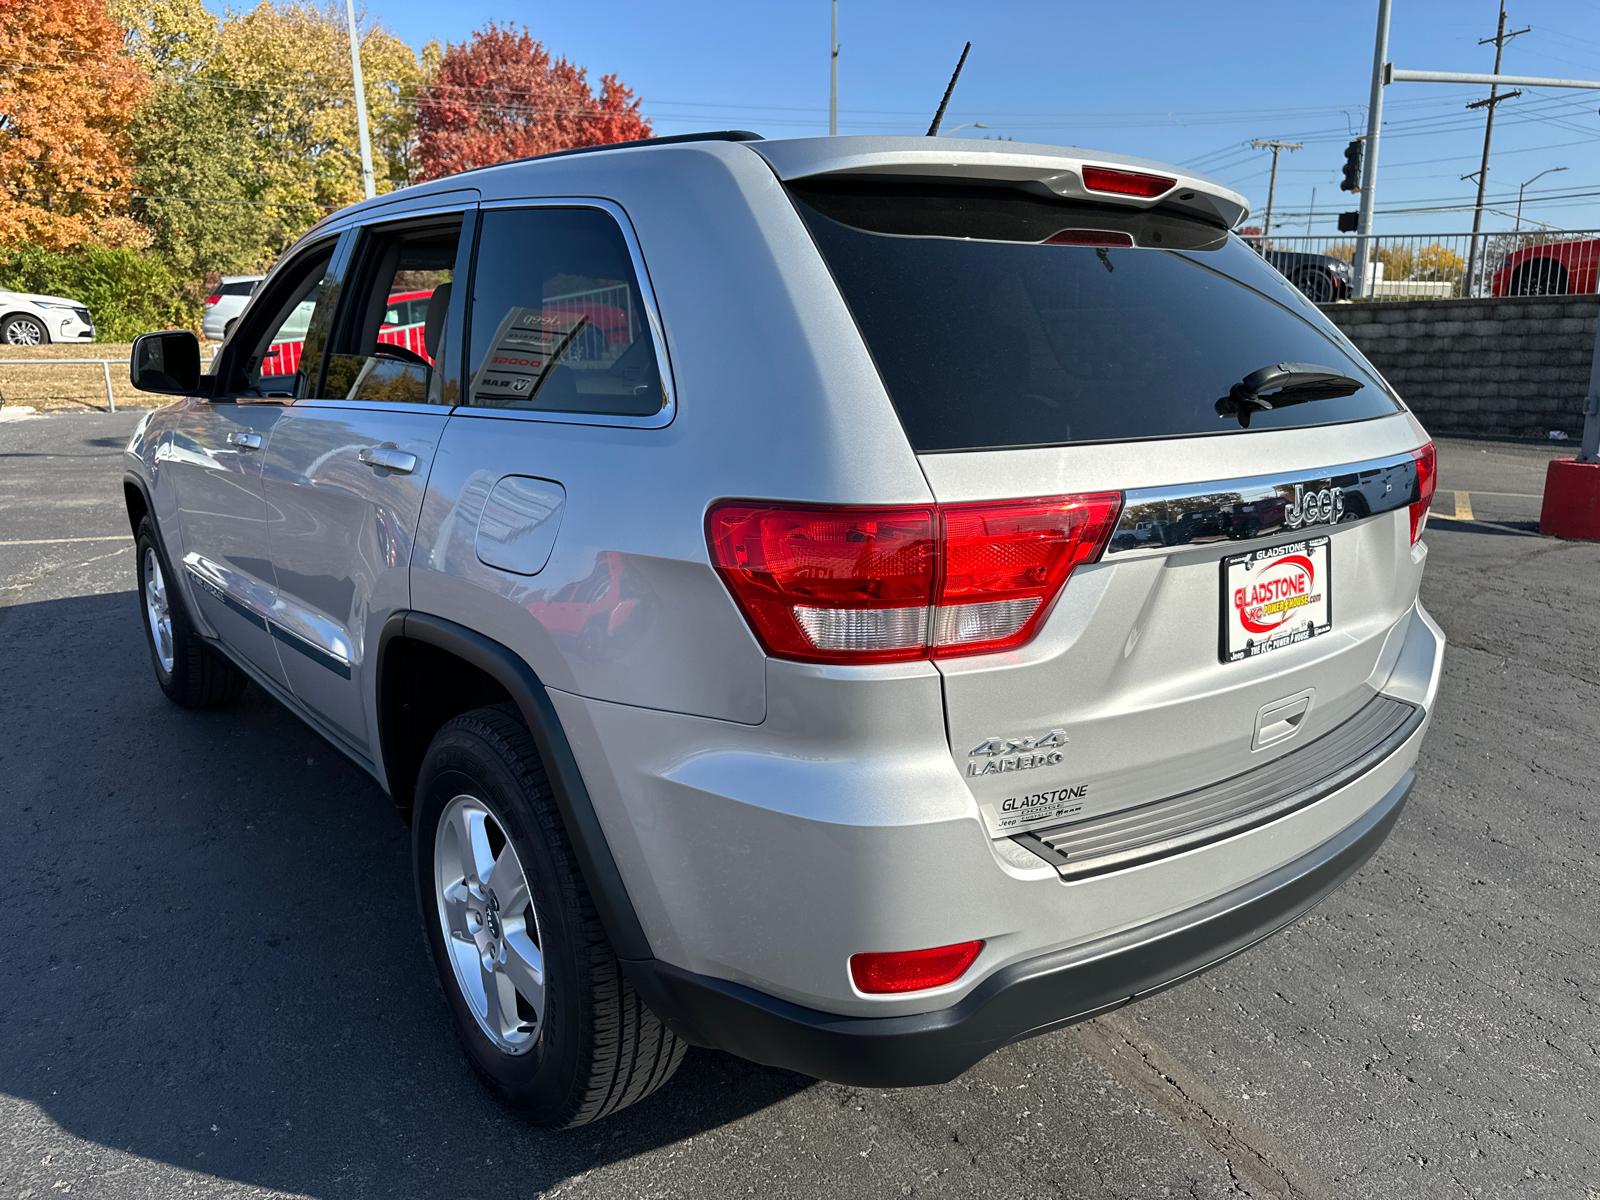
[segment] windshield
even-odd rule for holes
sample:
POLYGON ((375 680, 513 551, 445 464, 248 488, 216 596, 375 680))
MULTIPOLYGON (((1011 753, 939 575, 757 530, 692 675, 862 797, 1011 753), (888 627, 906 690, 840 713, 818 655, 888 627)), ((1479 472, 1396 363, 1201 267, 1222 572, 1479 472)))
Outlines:
POLYGON ((1238 239, 1215 227, 1176 215, 1055 200, 1012 188, 861 182, 801 182, 790 189, 852 312, 916 451, 923 452, 1249 432, 1392 415, 1399 407, 1329 322, 1293 286, 1238 239), (1246 429, 1223 400, 1246 375, 1279 362, 1316 364, 1349 376, 1360 385, 1350 395, 1307 400, 1253 413, 1246 429))

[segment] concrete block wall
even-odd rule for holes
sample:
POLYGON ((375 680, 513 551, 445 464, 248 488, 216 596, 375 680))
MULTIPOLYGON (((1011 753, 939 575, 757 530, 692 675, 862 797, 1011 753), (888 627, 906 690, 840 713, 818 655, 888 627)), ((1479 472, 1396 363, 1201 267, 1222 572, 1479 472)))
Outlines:
POLYGON ((1430 433, 1544 438, 1556 428, 1577 439, 1583 426, 1582 408, 1588 389, 1600 296, 1520 297, 1404 302, 1357 302, 1322 306, 1322 310, 1390 381, 1430 433))

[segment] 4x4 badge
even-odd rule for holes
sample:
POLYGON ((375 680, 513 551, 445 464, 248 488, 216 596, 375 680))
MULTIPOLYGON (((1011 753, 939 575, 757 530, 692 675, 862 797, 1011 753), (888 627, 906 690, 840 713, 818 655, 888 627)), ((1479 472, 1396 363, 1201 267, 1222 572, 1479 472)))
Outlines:
POLYGON ((1068 738, 1064 730, 1057 729, 1039 737, 1002 739, 997 737, 988 738, 970 751, 967 772, 969 776, 981 776, 1056 765, 1063 761, 1064 755, 1060 748, 1067 744, 1068 738))

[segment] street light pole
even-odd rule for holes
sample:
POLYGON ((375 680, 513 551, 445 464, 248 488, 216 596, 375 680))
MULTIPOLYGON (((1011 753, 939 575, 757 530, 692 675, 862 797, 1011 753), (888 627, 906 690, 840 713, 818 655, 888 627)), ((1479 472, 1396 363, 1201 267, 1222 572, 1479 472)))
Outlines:
POLYGON ((1391 0, 1379 0, 1379 5, 1370 96, 1368 110, 1368 129, 1365 146, 1356 256, 1356 295, 1362 297, 1371 296, 1373 272, 1368 263, 1374 204, 1386 63, 1390 23, 1391 0))
POLYGON ((1567 170, 1565 166, 1544 170, 1519 186, 1519 197, 1516 215, 1515 232, 1520 232, 1520 219, 1523 201, 1523 191, 1533 182, 1547 174, 1567 170))
POLYGON ((346 0, 347 19, 355 95, 360 153, 365 197, 372 200, 376 193, 363 79, 353 6, 353 0, 346 0))
POLYGON ((837 64, 839 55, 838 32, 838 0, 832 0, 831 72, 829 132, 830 136, 837 135, 838 113, 837 101, 838 97, 837 88, 838 77, 837 64))

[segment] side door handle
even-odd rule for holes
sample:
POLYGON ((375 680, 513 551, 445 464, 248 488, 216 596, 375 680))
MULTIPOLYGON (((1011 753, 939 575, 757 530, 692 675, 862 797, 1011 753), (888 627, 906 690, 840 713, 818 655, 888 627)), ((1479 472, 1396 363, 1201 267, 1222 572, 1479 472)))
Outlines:
POLYGON ((391 446, 366 447, 358 452, 358 462, 377 468, 382 468, 398 474, 408 474, 413 472, 418 464, 418 456, 391 446))
POLYGON ((261 434, 241 432, 232 432, 227 435, 226 440, 229 444, 242 449, 251 450, 259 449, 262 444, 261 434))

